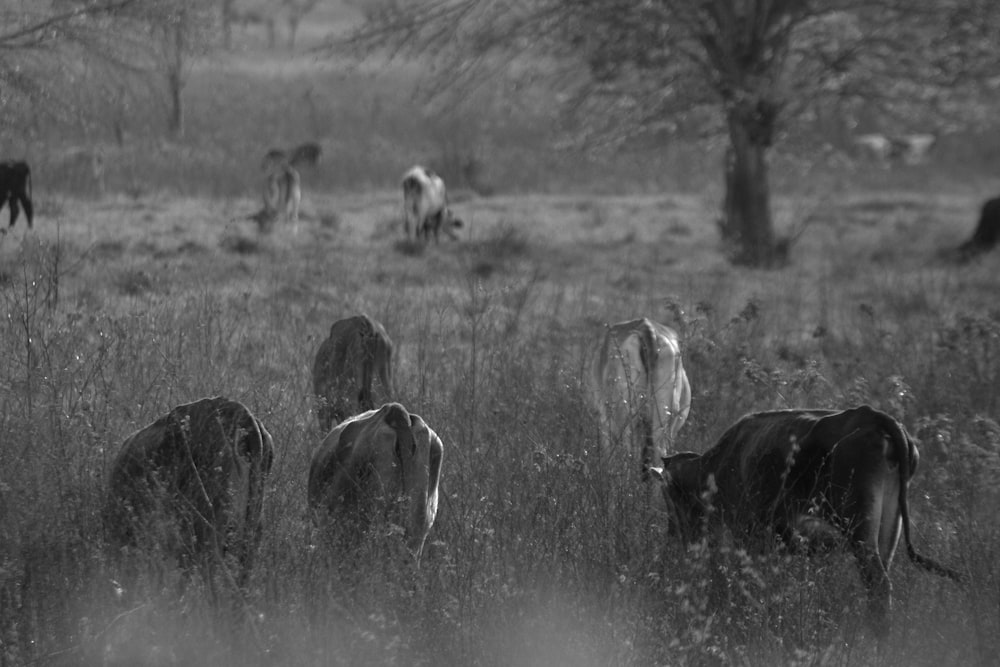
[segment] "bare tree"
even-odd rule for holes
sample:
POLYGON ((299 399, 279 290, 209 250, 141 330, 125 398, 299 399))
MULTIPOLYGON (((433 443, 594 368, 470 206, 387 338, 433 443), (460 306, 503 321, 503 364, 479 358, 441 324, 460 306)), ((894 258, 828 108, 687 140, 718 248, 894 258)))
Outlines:
POLYGON ((368 18, 361 29, 340 45, 362 54, 386 50, 398 56, 431 58, 447 79, 433 88, 442 94, 477 85, 490 76, 548 77, 565 92, 566 109, 583 121, 575 129, 580 142, 622 145, 637 136, 674 131, 679 124, 696 125, 705 136, 725 136, 729 146, 724 170, 726 194, 720 230, 734 262, 764 267, 782 263, 789 243, 776 237, 771 216, 768 155, 786 130, 806 114, 837 99, 849 113, 853 105, 881 103, 903 109, 951 98, 980 83, 997 64, 1000 5, 982 0, 529 0, 486 2, 474 0, 429 0, 425 2, 370 0, 360 5, 368 18))
POLYGON ((183 137, 185 124, 183 94, 193 57, 207 51, 216 38, 217 17, 209 0, 146 0, 142 16, 149 27, 155 68, 164 78, 168 100, 167 130, 173 138, 183 137))
POLYGON ((20 10, 2 10, 0 28, 0 126, 7 130, 20 118, 29 117, 35 120, 46 114, 63 116, 79 101, 68 92, 72 83, 92 71, 99 71, 111 76, 101 80, 110 87, 120 87, 114 77, 139 74, 133 56, 141 41, 134 38, 136 25, 132 12, 144 0, 110 0, 83 2, 61 1, 24 4, 20 10))
POLYGON ((318 5, 320 0, 281 0, 287 12, 287 21, 289 30, 288 41, 289 49, 294 49, 297 33, 302 20, 310 12, 318 5))

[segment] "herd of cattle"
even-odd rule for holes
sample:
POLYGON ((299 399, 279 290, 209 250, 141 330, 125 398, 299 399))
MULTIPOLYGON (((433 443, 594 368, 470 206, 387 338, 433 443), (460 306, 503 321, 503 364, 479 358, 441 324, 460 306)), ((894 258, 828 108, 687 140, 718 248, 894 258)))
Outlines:
MULTIPOLYGON (((790 550, 825 551, 842 546, 855 556, 867 593, 871 624, 879 638, 888 632, 890 604, 889 568, 901 532, 911 560, 932 572, 962 582, 961 574, 915 552, 911 543, 906 487, 917 466, 918 450, 900 422, 866 405, 842 411, 794 409, 749 414, 735 423, 703 454, 675 451, 676 438, 690 410, 691 392, 676 331, 645 318, 610 325, 595 348, 586 384, 600 419, 602 450, 607 461, 641 460, 637 487, 653 491, 650 510, 665 517, 669 535, 688 544, 707 538, 717 543, 725 528, 740 545, 759 553, 780 542, 790 550)), ((125 440, 112 465, 105 514, 108 534, 115 547, 169 550, 181 563, 211 568, 229 559, 237 564, 236 584, 246 585, 261 535, 265 482, 274 457, 272 437, 245 405, 217 396, 179 406, 125 440)), ((361 543, 369 529, 385 520, 402 528, 406 546, 417 564, 436 517, 444 447, 436 432, 420 417, 394 401, 375 408, 373 385, 377 376, 384 399, 394 396, 391 371, 393 344, 383 325, 364 314, 335 322, 317 351, 312 373, 318 425, 325 435, 313 454, 307 482, 307 503, 317 527, 333 531, 346 547, 361 543)))
MULTIPOLYGON (((649 493, 651 510, 665 516, 669 534, 687 544, 707 538, 717 542, 725 528, 739 544, 759 552, 780 541, 788 550, 826 551, 842 545, 854 555, 867 593, 871 625, 880 638, 888 631, 891 591, 888 571, 901 533, 910 559, 925 569, 961 583, 960 573, 916 553, 911 543, 906 487, 918 464, 918 450, 902 425, 891 416, 865 405, 842 411, 798 409, 753 413, 737 421, 705 453, 676 452, 677 437, 691 409, 691 390, 677 333, 665 325, 644 318, 609 325, 594 350, 586 384, 599 420, 602 451, 608 461, 640 459, 639 484, 649 493)), ((125 440, 112 466, 104 516, 109 539, 116 546, 170 551, 184 567, 199 565, 210 571, 228 561, 236 563, 235 584, 246 586, 261 537, 266 480, 274 457, 274 443, 264 424, 239 402, 215 396, 179 406, 125 440)), ((359 542, 373 523, 386 518, 403 529, 406 544, 416 563, 436 517, 444 448, 441 439, 420 416, 391 401, 376 408, 372 386, 377 376, 385 399, 395 396, 392 378, 393 344, 384 326, 364 314, 335 322, 316 353, 312 376, 318 424, 324 438, 314 453, 308 476, 308 505, 317 525, 337 528, 341 540, 359 542)), ((442 232, 454 238, 462 222, 450 211, 443 179, 419 165, 403 174, 404 231, 426 241, 442 232)), ((288 151, 270 151, 265 158, 264 210, 272 222, 280 213, 295 221, 301 196, 298 167, 316 163, 321 153, 317 144, 304 144, 288 151)), ((10 202, 10 227, 24 206, 29 226, 33 223, 30 169, 25 162, 0 162, 0 205, 10 202)), ((976 233, 959 251, 969 256, 993 247, 1000 236, 1000 197, 985 203, 976 233)))

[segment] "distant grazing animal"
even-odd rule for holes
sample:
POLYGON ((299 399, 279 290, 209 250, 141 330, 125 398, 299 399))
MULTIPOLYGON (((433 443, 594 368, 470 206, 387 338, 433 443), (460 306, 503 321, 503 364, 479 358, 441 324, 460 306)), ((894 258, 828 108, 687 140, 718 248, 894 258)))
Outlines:
POLYGON ((317 405, 317 417, 321 431, 325 433, 342 420, 358 411, 354 407, 355 399, 361 411, 374 409, 372 394, 373 379, 376 375, 380 378, 383 390, 390 399, 393 394, 391 371, 393 344, 381 323, 365 315, 359 315, 337 321, 331 327, 329 336, 320 346, 316 354, 313 369, 313 384, 317 405))
POLYGON ((415 166, 405 173, 402 181, 404 204, 404 229, 408 239, 412 226, 416 238, 428 241, 432 232, 436 243, 439 239, 439 232, 442 230, 455 241, 459 237, 454 230, 463 227, 463 221, 455 216, 449 208, 445 185, 442 179, 434 172, 421 166, 415 166))
POLYGON ((933 134, 911 134, 892 138, 892 157, 901 159, 904 163, 912 165, 925 162, 927 157, 937 140, 937 136, 933 134))
POLYGON ((298 169, 304 166, 315 167, 317 164, 322 152, 321 146, 314 142, 306 142, 289 149, 282 149, 272 148, 266 153, 262 163, 262 170, 269 171, 286 163, 298 169))
POLYGON ((259 221, 262 227, 268 226, 282 216, 286 222, 294 224, 298 222, 299 210, 301 199, 301 184, 299 172, 291 164, 281 164, 271 169, 266 176, 263 189, 263 210, 259 215, 264 221, 259 221))
POLYGON ((968 260, 994 248, 1000 240, 1000 196, 988 200, 983 204, 977 226, 972 236, 958 248, 959 259, 968 260))
POLYGON ((219 396, 177 406, 157 421, 126 438, 112 466, 105 519, 111 541, 119 547, 133 545, 163 549, 178 558, 182 566, 192 566, 200 560, 209 566, 232 559, 235 583, 246 585, 260 537, 265 478, 270 472, 274 454, 272 438, 261 422, 243 404, 219 396))
POLYGON ((340 424, 326 436, 313 457, 308 480, 308 503, 318 521, 326 519, 358 536, 381 517, 403 527, 408 548, 418 561, 427 535, 436 517, 443 450, 442 441, 418 415, 410 413, 399 403, 389 403, 376 410, 357 415, 340 424))
MULTIPOLYGON (((0 209, 5 203, 9 203, 9 227, 14 227, 20 211, 19 204, 23 206, 29 228, 33 227, 33 208, 31 196, 31 177, 29 165, 23 161, 1 161, 0 166, 0 209)), ((7 229, 0 229, 0 233, 6 233, 7 229)))
POLYGON ((606 455, 610 452, 612 443, 631 433, 630 453, 640 452, 641 457, 641 475, 646 480, 650 465, 656 464, 674 448, 677 435, 690 412, 691 392, 687 375, 683 367, 678 335, 673 329, 645 318, 609 325, 595 353, 591 368, 589 387, 600 420, 602 441, 606 455))
POLYGON ((829 549, 843 542, 855 556, 868 596, 870 618, 878 636, 886 635, 892 594, 888 572, 902 528, 909 557, 922 568, 960 582, 962 575, 916 553, 911 543, 906 487, 918 463, 918 451, 902 425, 888 415, 865 405, 845 411, 792 409, 751 414, 740 419, 724 433, 716 445, 701 455, 684 452, 663 459, 664 496, 670 509, 671 530, 690 543, 727 525, 739 544, 762 551, 779 538, 791 547, 804 543, 812 549, 829 549))
POLYGON ((855 138, 855 143, 866 151, 868 155, 880 162, 887 165, 891 156, 892 150, 892 141, 884 135, 875 133, 861 135, 855 138))
POLYGON ((858 135, 854 140, 868 155, 887 168, 894 161, 901 161, 906 164, 913 165, 922 163, 926 161, 927 156, 937 141, 937 136, 933 134, 913 134, 892 136, 876 133, 858 135))

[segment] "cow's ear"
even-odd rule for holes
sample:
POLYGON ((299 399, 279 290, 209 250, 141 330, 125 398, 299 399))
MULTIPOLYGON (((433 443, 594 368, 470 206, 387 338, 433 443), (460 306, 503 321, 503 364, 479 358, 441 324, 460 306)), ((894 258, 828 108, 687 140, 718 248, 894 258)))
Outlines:
POLYGON ((664 483, 668 480, 668 475, 662 467, 650 466, 647 471, 651 479, 664 483))

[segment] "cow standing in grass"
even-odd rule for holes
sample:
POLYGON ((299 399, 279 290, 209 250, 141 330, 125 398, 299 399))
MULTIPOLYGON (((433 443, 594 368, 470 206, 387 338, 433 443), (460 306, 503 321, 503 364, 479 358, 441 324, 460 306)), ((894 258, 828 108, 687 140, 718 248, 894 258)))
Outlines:
MULTIPOLYGON (((23 161, 2 161, 0 165, 0 209, 7 202, 10 210, 9 227, 14 227, 20 212, 19 203, 24 209, 29 229, 33 226, 33 207, 31 197, 31 175, 29 165, 23 161)), ((7 229, 0 229, 0 233, 6 233, 7 229)))
POLYGON ((274 455, 272 438, 261 422, 243 404, 219 396, 181 405, 126 439, 112 465, 105 519, 111 542, 119 547, 135 547, 158 550, 176 558, 184 568, 202 564, 208 576, 221 564, 239 587, 246 587, 261 533, 265 477, 269 474, 274 455))
POLYGON ((431 170, 418 165, 405 172, 402 182, 404 205, 404 229, 408 239, 413 228, 416 240, 428 241, 432 232, 436 243, 439 239, 439 233, 442 229, 452 240, 458 240, 458 235, 454 230, 463 227, 463 221, 455 216, 449 207, 446 189, 443 180, 431 170))
POLYGON ((325 437, 313 456, 308 479, 308 502, 318 523, 335 528, 349 542, 357 542, 374 526, 387 523, 401 527, 410 553, 418 562, 427 535, 436 518, 443 451, 442 441, 420 416, 410 413, 399 403, 389 403, 380 408, 357 415, 341 423, 325 437))
POLYGON ((313 385, 316 398, 316 414, 321 431, 326 433, 335 425, 358 411, 355 406, 362 411, 374 409, 372 387, 375 376, 379 377, 385 399, 393 395, 391 375, 393 344, 382 324, 366 315, 358 315, 336 321, 331 327, 329 335, 320 346, 315 356, 313 368, 313 385))
POLYGON ((803 545, 811 551, 825 551, 843 544, 854 555, 867 592, 870 620, 878 637, 887 635, 892 592, 888 572, 901 533, 909 556, 919 567, 960 582, 964 579, 959 573, 917 553, 911 543, 906 489, 918 463, 918 450, 904 429, 893 417, 865 405, 844 411, 791 409, 750 414, 739 420, 704 454, 684 452, 664 458, 662 470, 651 469, 662 476, 664 496, 670 511, 670 530, 689 544, 728 527, 739 544, 755 551, 763 551, 779 540, 793 549, 803 545))

